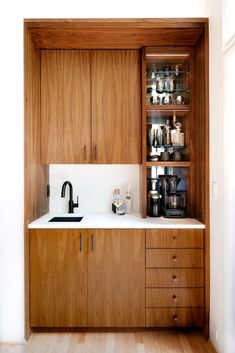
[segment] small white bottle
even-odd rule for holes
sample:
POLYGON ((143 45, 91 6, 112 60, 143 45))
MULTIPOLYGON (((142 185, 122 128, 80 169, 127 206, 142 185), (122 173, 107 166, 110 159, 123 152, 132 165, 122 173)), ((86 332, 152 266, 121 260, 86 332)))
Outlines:
POLYGON ((125 197, 125 204, 126 214, 132 214, 133 208, 133 195, 131 190, 131 186, 129 184, 128 186, 125 197))

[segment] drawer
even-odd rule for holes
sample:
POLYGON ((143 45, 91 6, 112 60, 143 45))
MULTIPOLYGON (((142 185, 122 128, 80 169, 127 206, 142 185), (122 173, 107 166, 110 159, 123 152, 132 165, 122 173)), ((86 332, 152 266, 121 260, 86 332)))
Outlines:
POLYGON ((146 287, 176 287, 204 287, 204 269, 146 269, 146 287))
POLYGON ((146 229, 146 248, 204 248, 204 233, 202 229, 158 229, 159 230, 153 229, 146 229))
POLYGON ((146 307, 150 308, 157 307, 155 308, 166 307, 204 307, 204 298, 203 294, 204 292, 203 288, 165 288, 161 289, 155 288, 146 288, 146 307))
POLYGON ((192 267, 190 268, 199 267, 204 267, 204 251, 201 249, 146 249, 146 268, 183 268, 192 267))
POLYGON ((203 326, 204 320, 204 308, 146 308, 146 327, 199 327, 203 326))

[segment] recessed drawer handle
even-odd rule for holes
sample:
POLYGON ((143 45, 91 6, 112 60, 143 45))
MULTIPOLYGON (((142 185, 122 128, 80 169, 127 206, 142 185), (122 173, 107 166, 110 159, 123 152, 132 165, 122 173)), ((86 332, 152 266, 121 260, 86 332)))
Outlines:
POLYGON ((172 297, 174 301, 177 301, 177 297, 178 296, 174 295, 172 297))
POLYGON ((178 322, 178 316, 177 315, 173 315, 173 317, 172 317, 174 322, 178 322))
POLYGON ((176 236, 175 235, 171 237, 173 238, 171 239, 176 240, 176 236))
POLYGON ((177 276, 173 275, 172 278, 174 281, 177 281, 177 276))
POLYGON ((172 258, 174 262, 177 262, 177 258, 178 257, 174 256, 172 258))

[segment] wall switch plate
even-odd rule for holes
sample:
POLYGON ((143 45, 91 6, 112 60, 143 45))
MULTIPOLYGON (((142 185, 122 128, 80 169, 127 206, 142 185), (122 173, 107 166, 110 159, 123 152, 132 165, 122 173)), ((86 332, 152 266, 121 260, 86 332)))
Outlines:
POLYGON ((211 195, 212 199, 217 200, 218 196, 218 191, 217 182, 213 181, 215 182, 211 182, 211 195))

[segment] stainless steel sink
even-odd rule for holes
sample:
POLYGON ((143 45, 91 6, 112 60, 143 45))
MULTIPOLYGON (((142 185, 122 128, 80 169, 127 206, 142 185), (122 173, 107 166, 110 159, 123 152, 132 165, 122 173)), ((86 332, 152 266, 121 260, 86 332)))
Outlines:
POLYGON ((67 217, 63 216, 65 217, 54 217, 47 222, 80 222, 83 218, 84 217, 73 216, 67 217))

